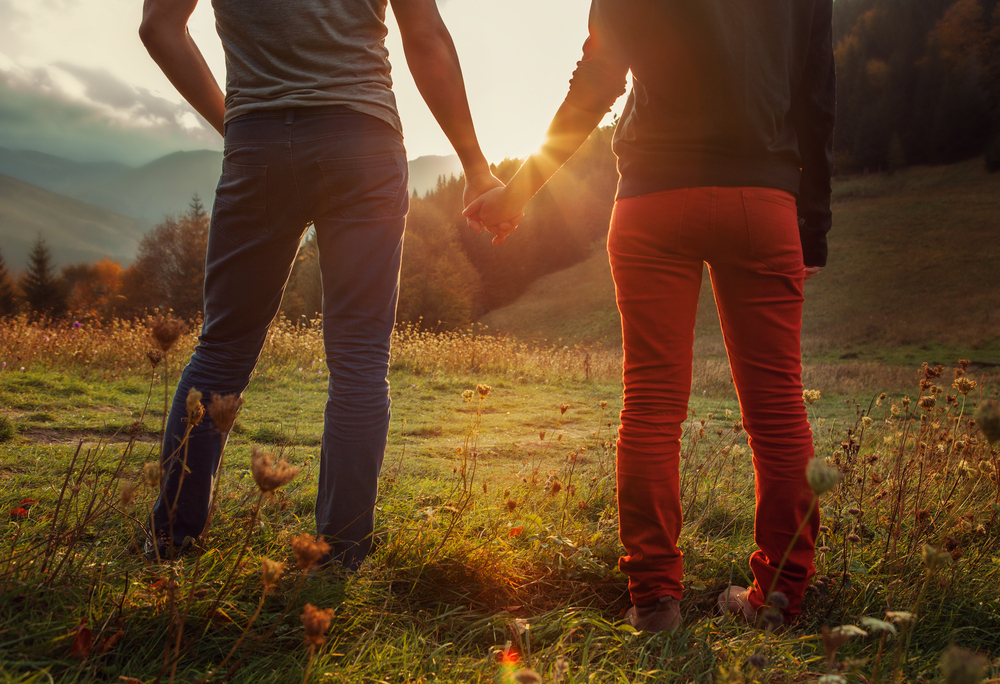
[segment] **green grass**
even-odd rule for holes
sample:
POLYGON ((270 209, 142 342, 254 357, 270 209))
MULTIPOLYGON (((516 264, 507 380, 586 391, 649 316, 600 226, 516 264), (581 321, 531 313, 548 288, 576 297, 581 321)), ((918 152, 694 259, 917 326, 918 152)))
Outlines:
MULTIPOLYGON (((883 390, 848 362, 821 367, 842 369, 837 386, 863 388, 857 395, 827 393, 809 408, 818 450, 846 473, 845 483, 822 500, 826 550, 817 557, 820 576, 799 623, 772 636, 715 615, 715 598, 728 583, 747 584, 753 540, 753 487, 745 434, 734 429, 739 407, 723 382, 693 395, 682 464, 685 570, 684 629, 671 636, 638 634, 620 621, 628 602, 625 577, 619 572, 613 440, 622 390, 615 376, 584 371, 616 363, 583 348, 557 362, 550 351, 534 357, 506 343, 464 337, 437 342, 454 354, 422 357, 402 343, 392 375, 393 413, 376 517, 376 549, 356 575, 294 569, 289 537, 311 531, 326 376, 306 363, 307 351, 265 357, 229 443, 218 511, 201 556, 158 565, 129 552, 156 492, 140 483, 135 502, 119 504, 120 482, 141 482, 141 464, 156 459, 164 389, 158 377, 139 441, 128 441, 125 429, 142 414, 149 379, 79 379, 71 367, 37 360, 30 371, 0 374, 0 410, 15 430, 0 446, 0 510, 8 517, 0 555, 0 679, 13 682, 168 681, 302 682, 308 669, 311 682, 512 682, 516 669, 531 666, 549 683, 566 667, 562 682, 812 682, 827 671, 819 629, 885 615, 886 608, 918 613, 896 675, 906 681, 939 681, 938 661, 950 644, 1000 656, 1000 551, 996 478, 1000 451, 988 448, 966 420, 971 410, 941 402, 925 422, 895 394, 876 408, 873 397, 883 390), (295 480, 264 503, 254 526, 255 485, 250 472, 250 448, 261 443, 303 469, 295 480), (310 659, 299 617, 306 603, 335 610, 324 644, 310 659), (922 543, 939 545, 952 536, 961 557, 930 573, 919 558, 922 543), (261 558, 289 563, 278 586, 262 598, 261 558), (88 654, 72 647, 81 627, 92 631, 88 654), (492 386, 485 400, 461 397, 482 382, 492 386), (463 372, 471 356, 493 370, 463 372), (35 498, 24 517, 6 513, 35 498), (756 653, 767 661, 762 669, 747 664, 756 653), (242 637, 234 658, 215 670, 242 637)), ((847 682, 870 681, 878 637, 852 639, 837 653, 847 682)), ((889 681, 891 658, 905 639, 890 637, 880 681, 889 681)), ((1000 676, 1000 661, 985 676, 1000 676)))

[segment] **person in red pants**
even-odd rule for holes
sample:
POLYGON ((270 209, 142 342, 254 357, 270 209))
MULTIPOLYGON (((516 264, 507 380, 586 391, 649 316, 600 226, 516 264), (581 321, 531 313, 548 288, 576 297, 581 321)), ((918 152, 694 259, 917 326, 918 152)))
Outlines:
POLYGON ((680 440, 690 395, 695 317, 704 264, 708 265, 745 427, 752 450, 756 491, 755 538, 759 548, 749 560, 754 579, 751 588, 729 587, 719 598, 719 606, 753 622, 770 597, 788 620, 797 616, 814 566, 814 543, 820 519, 814 511, 806 521, 812 496, 804 471, 813 454, 812 436, 802 399, 800 341, 803 283, 826 265, 835 96, 831 0, 789 0, 666 2, 651 0, 592 0, 588 37, 566 98, 555 115, 542 148, 523 164, 506 188, 489 191, 464 211, 474 229, 487 228, 500 245, 517 225, 526 202, 577 149, 626 88, 626 74, 631 70, 633 86, 613 139, 621 177, 607 242, 622 322, 624 354, 624 403, 616 448, 620 534, 626 553, 620 560, 634 606, 626 616, 636 629, 668 631, 681 625, 682 555, 677 545, 682 519, 678 480, 680 440))

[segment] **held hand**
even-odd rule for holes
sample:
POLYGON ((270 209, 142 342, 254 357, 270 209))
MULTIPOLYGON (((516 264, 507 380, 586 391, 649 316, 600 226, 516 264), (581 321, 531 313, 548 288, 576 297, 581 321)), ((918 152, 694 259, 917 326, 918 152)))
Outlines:
MULTIPOLYGON (((505 184, 490 173, 489 171, 472 176, 466 173, 466 183, 463 195, 463 206, 467 207, 475 200, 485 193, 496 188, 502 188, 505 184)), ((477 232, 482 232, 483 225, 477 221, 469 218, 468 223, 469 227, 477 232)))
POLYGON ((818 266, 813 266, 811 267, 806 267, 804 277, 807 281, 816 276, 824 267, 818 266))
POLYGON ((503 244, 507 236, 515 230, 522 219, 524 206, 511 196, 509 189, 501 187, 493 189, 479 197, 468 206, 463 213, 469 221, 470 227, 479 230, 484 227, 494 235, 492 243, 496 245, 503 244))

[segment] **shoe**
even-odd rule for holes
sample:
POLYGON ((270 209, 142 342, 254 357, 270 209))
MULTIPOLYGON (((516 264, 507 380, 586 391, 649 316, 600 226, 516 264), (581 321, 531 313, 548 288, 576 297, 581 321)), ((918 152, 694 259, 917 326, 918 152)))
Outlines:
POLYGON ((719 596, 717 600, 717 606, 720 613, 724 615, 740 615, 750 626, 756 626, 758 621, 758 617, 756 612, 751 605, 748 598, 749 589, 735 585, 731 585, 724 591, 719 596))
POLYGON ((631 626, 640 631, 651 632, 673 632, 680 628, 682 621, 679 605, 679 600, 671 596, 664 596, 654 603, 642 606, 633 606, 626 612, 625 619, 631 626))
POLYGON ((780 608, 787 607, 787 599, 779 592, 772 593, 773 601, 759 610, 755 610, 749 601, 748 595, 750 590, 733 584, 719 595, 717 601, 718 611, 724 615, 734 614, 741 617, 751 626, 764 629, 767 633, 771 633, 781 628, 785 623, 785 618, 780 608), (779 597, 783 604, 779 603, 779 597))
POLYGON ((171 544, 165 537, 160 537, 155 544, 152 538, 146 537, 143 545, 142 554, 147 560, 156 561, 158 557, 160 561, 169 561, 191 556, 202 554, 202 549, 192 537, 186 537, 182 545, 171 544))

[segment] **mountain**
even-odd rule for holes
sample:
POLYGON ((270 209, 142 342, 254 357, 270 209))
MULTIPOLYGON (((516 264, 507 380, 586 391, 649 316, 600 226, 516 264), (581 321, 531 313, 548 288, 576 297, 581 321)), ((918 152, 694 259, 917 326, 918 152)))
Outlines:
POLYGON ((440 156, 426 155, 408 161, 409 171, 409 189, 411 193, 415 191, 422 196, 428 191, 433 189, 437 186, 438 178, 442 176, 447 178, 453 175, 457 177, 463 172, 461 163, 457 155, 440 156))
POLYGON ((16 272, 24 267, 32 243, 41 235, 51 250, 55 264, 60 266, 80 262, 95 262, 106 256, 127 265, 132 261, 146 225, 136 220, 44 189, 5 175, 0 175, 0 248, 8 268, 16 272))
POLYGON ((66 194, 78 185, 90 183, 100 183, 116 178, 133 168, 117 162, 82 163, 52 155, 30 150, 13 150, 0 147, 0 174, 19 179, 57 193, 66 194))

